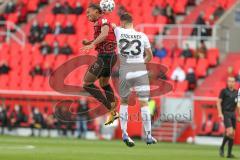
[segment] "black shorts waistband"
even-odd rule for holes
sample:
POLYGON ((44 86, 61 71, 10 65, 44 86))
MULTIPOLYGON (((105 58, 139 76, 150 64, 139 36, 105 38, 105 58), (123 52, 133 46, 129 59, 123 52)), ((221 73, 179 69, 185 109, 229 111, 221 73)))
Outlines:
POLYGON ((234 114, 235 116, 235 111, 223 111, 223 114, 234 114))
POLYGON ((98 56, 112 56, 117 54, 114 52, 112 53, 99 53, 98 56))

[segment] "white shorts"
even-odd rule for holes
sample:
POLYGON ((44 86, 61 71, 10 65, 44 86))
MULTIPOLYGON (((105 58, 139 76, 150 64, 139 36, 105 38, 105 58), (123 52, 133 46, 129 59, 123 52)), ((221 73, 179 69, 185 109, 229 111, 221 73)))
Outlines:
POLYGON ((132 91, 135 91, 137 94, 139 99, 142 100, 146 101, 149 100, 150 94, 150 89, 148 73, 145 69, 145 71, 132 71, 130 72, 125 70, 120 70, 119 77, 119 87, 120 97, 125 100, 129 100, 128 99, 132 91))

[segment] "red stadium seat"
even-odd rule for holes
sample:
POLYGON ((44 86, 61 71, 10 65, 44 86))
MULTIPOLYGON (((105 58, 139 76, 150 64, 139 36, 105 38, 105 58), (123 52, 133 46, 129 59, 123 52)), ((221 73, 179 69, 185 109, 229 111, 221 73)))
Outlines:
POLYGON ((215 66, 217 63, 217 61, 219 57, 219 50, 215 48, 211 49, 209 49, 207 55, 208 60, 210 65, 215 66))
POLYGON ((28 2, 28 6, 27 7, 28 11, 33 12, 37 11, 39 2, 39 0, 29 0, 28 2))
POLYGON ((75 15, 67 15, 67 22, 71 22, 74 26, 77 21, 77 16, 75 15))
POLYGON ((67 35, 63 34, 61 34, 57 36, 56 37, 57 42, 58 40, 59 46, 63 46, 67 41, 67 35))
POLYGON ((199 134, 202 135, 208 135, 212 133, 213 125, 214 124, 212 120, 207 120, 205 124, 204 123, 202 129, 199 134))
POLYGON ((55 23, 55 15, 54 15, 50 13, 49 14, 45 14, 45 18, 43 18, 43 22, 47 22, 49 25, 49 26, 54 27, 55 25, 54 21, 55 23))
POLYGON ((175 13, 180 14, 184 14, 185 12, 186 6, 188 2, 188 0, 182 0, 180 1, 176 1, 176 3, 173 8, 175 13))
POLYGON ((56 16, 55 21, 57 24, 58 22, 62 25, 65 25, 66 19, 66 15, 65 15, 60 14, 56 16))
POLYGON ((49 45, 52 45, 55 40, 56 40, 56 36, 51 34, 47 34, 49 35, 46 35, 45 40, 49 45))
POLYGON ((75 7, 76 1, 77 0, 66 0, 66 2, 68 2, 70 6, 75 7))
POLYGON ((178 92, 184 92, 188 90, 188 81, 184 81, 182 82, 177 82, 175 91, 178 92))
POLYGON ((185 62, 185 59, 181 57, 180 58, 176 58, 172 59, 174 60, 172 66, 174 68, 176 68, 178 66, 179 66, 183 67, 185 62))
POLYGON ((8 89, 9 75, 1 75, 0 78, 0 83, 1 81, 0 85, 0 89, 8 89))
POLYGON ((51 67, 52 66, 56 59, 56 56, 52 54, 50 55, 48 55, 44 57, 44 62, 48 63, 51 67))
POLYGON ((13 14, 9 14, 7 20, 15 24, 18 22, 18 13, 11 13, 13 14))
POLYGON ((75 35, 69 35, 67 38, 67 43, 71 45, 72 44, 76 44, 78 39, 79 38, 75 35))
POLYGON ((166 66, 170 67, 172 63, 172 58, 168 57, 164 58, 163 58, 161 62, 161 64, 166 66))
POLYGON ((207 75, 207 71, 209 63, 208 63, 207 59, 199 59, 198 63, 197 61, 196 71, 196 75, 199 77, 205 77, 207 75))
POLYGON ((33 90, 39 90, 39 92, 42 88, 43 83, 44 81, 44 77, 42 76, 35 76, 33 79, 33 81, 31 85, 33 90))
POLYGON ((33 58, 33 62, 31 63, 35 66, 36 65, 42 64, 42 63, 44 59, 43 54, 42 56, 39 50, 37 50, 37 53, 35 50, 36 53, 33 58))
POLYGON ((214 132, 212 132, 212 135, 217 136, 222 136, 223 135, 225 131, 225 127, 223 122, 222 121, 218 123, 219 125, 218 130, 214 132))
POLYGON ((187 58, 186 60, 185 69, 187 70, 189 68, 195 68, 197 63, 197 62, 196 58, 187 58))

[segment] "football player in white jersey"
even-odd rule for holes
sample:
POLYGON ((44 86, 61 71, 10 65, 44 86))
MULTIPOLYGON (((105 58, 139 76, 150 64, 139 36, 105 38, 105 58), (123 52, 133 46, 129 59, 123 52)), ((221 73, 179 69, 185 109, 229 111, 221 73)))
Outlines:
POLYGON ((129 97, 132 89, 136 91, 140 103, 141 109, 141 115, 144 128, 146 135, 146 142, 148 145, 157 143, 156 139, 152 137, 151 132, 151 118, 149 109, 148 105, 148 101, 150 96, 150 90, 148 72, 146 68, 146 64, 151 60, 153 56, 150 43, 148 38, 144 33, 138 32, 134 29, 133 25, 133 21, 132 16, 126 13, 120 16, 121 27, 117 27, 113 24, 115 34, 117 42, 118 48, 118 52, 120 61, 119 78, 120 83, 119 84, 119 88, 121 100, 120 111, 120 125, 121 125, 123 141, 125 142, 128 147, 133 147, 135 144, 133 140, 129 137, 127 132, 128 112, 129 97))

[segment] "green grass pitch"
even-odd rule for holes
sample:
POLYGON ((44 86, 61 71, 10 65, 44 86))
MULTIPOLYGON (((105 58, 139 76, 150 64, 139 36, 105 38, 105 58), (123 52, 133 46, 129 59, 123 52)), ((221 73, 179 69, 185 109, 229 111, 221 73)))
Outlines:
MULTIPOLYGON (((127 148, 123 142, 119 141, 88 141, 75 139, 61 138, 28 138, 18 137, 0 136, 0 160, 217 160, 222 159, 218 155, 218 151, 216 146, 202 146, 187 144, 157 143, 156 145, 148 146, 144 143, 140 141, 136 141, 136 147, 132 148, 127 148)), ((234 149, 235 156, 240 157, 240 146, 235 146, 234 149)))

